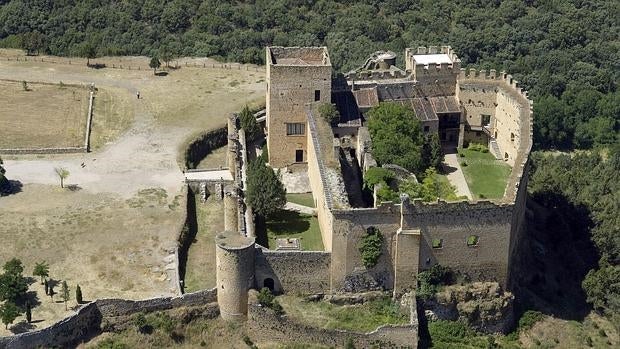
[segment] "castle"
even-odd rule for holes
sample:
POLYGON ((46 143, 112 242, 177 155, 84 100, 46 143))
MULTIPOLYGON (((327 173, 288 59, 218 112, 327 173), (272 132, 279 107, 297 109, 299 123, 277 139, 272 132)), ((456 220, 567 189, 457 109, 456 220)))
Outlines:
MULTIPOLYGON (((246 302, 240 300, 248 289, 267 287, 277 292, 316 293, 354 292, 370 289, 391 290, 396 297, 416 290, 418 273, 437 264, 448 266, 466 280, 496 281, 509 290, 512 255, 524 226, 528 158, 532 143, 532 103, 509 74, 462 69, 460 60, 449 46, 405 49, 405 71, 396 66, 396 55, 391 52, 375 52, 360 69, 334 76, 327 47, 267 47, 266 52, 267 86, 265 123, 270 166, 290 172, 306 173, 314 201, 325 251, 274 251, 255 245, 251 219, 243 202, 243 195, 227 189, 226 212, 226 230, 241 231, 242 241, 223 233, 220 241, 235 240, 231 243, 218 243, 218 294, 230 307, 231 318, 244 315, 246 302), (376 198, 371 206, 360 204, 359 191, 365 171, 378 165, 372 156, 372 142, 365 124, 367 111, 384 100, 411 107, 426 133, 436 133, 445 147, 463 147, 472 142, 486 144, 496 158, 510 165, 511 170, 503 196, 499 199, 425 203, 402 194, 398 202, 379 202, 376 198), (358 245, 370 229, 379 231, 383 236, 382 254, 374 268, 364 267, 358 245), (325 103, 334 103, 340 114, 339 122, 330 125, 318 115, 318 106, 325 103)), ((231 168, 238 181, 244 179, 244 137, 234 117, 229 122, 229 161, 237 161, 231 168)), ((391 164, 380 164, 398 171, 407 171, 391 164)), ((228 313, 225 305, 221 310, 224 316, 228 313)))

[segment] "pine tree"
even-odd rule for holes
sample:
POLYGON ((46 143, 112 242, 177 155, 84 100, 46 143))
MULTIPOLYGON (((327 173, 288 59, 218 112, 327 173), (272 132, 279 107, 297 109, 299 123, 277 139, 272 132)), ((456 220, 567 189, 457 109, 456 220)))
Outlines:
POLYGON ((247 196, 249 204, 251 205, 256 215, 265 218, 283 208, 286 203, 286 190, 280 179, 280 174, 275 172, 263 162, 262 157, 250 162, 248 169, 248 183, 247 196))
POLYGON ((255 117, 246 104, 242 110, 239 115, 241 128, 245 131, 247 141, 248 140, 252 140, 256 138, 261 132, 260 128, 255 117))
POLYGON ((81 304, 83 301, 82 296, 82 292, 80 287, 78 283, 76 286, 75 298, 77 303, 77 304, 81 304))
POLYGON ((26 302, 26 319, 28 323, 31 323, 32 317, 31 311, 31 307, 30 302, 26 302))
POLYGON ((68 301, 70 297, 69 292, 69 288, 65 280, 62 282, 61 291, 61 297, 65 304, 65 310, 67 310, 67 301, 68 301))

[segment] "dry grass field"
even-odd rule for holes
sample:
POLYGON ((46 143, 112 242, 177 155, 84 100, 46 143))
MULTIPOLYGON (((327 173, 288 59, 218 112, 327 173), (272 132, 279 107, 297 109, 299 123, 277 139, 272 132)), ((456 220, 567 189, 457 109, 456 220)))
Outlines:
MULTIPOLYGON (((169 71, 167 76, 154 76, 152 70, 89 69, 84 65, 0 60, 0 79, 36 81, 71 84, 88 84, 93 81, 97 88, 91 138, 91 153, 84 154, 3 156, 8 178, 23 184, 21 192, 0 199, 0 264, 15 256, 25 263, 26 275, 31 274, 34 263, 45 259, 50 265, 51 277, 55 280, 66 280, 71 288, 71 298, 77 283, 81 286, 85 300, 114 297, 140 299, 174 293, 166 272, 170 264, 170 250, 175 246, 180 227, 185 218, 178 206, 184 185, 178 159, 189 139, 194 135, 224 124, 229 114, 264 98, 264 72, 253 69, 226 69, 182 68, 169 71), (71 173, 66 183, 76 185, 77 191, 61 190, 53 170, 59 166, 67 168, 71 173), (141 95, 140 99, 135 98, 138 90, 141 95)), ((45 327, 69 314, 62 303, 56 303, 44 296, 43 287, 37 282, 30 287, 38 296, 38 303, 32 310, 35 329, 45 327)), ((134 57, 130 61, 148 65, 148 58, 134 57)), ((11 333, 1 326, 0 336, 11 333)), ((0 134, 5 131, 4 122, 0 120, 0 134)), ((208 214, 206 219, 218 219, 217 215, 208 214)), ((0 50, 0 57, 6 54, 7 50, 0 50)))
POLYGON ((0 106, 0 126, 0 148, 43 148, 66 147, 78 147, 84 145, 84 140, 89 98, 87 88, 55 84, 27 83, 28 91, 24 90, 21 82, 4 81, 0 79, 0 106))

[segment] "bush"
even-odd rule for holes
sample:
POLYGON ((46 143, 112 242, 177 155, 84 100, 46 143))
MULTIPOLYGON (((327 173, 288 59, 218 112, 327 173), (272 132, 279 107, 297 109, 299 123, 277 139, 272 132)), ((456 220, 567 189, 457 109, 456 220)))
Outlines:
POLYGON ((388 185, 382 185, 377 191, 377 198, 379 202, 397 201, 399 198, 399 194, 391 189, 388 185))
POLYGON ((486 153, 489 151, 487 146, 477 143, 470 143, 467 149, 474 151, 476 151, 486 153))
POLYGON ((542 312, 529 310, 523 314, 519 320, 518 325, 518 330, 516 331, 520 332, 528 330, 532 328, 536 322, 540 321, 544 318, 544 314, 540 313, 542 312))
POLYGON ((395 176, 394 172, 388 169, 380 167, 370 167, 366 172, 364 176, 364 187, 370 190, 374 189, 374 185, 381 184, 389 185, 390 182, 394 180, 395 176))
POLYGON ((262 288, 259 292, 257 298, 259 304, 265 307, 272 309, 277 315, 281 315, 285 313, 283 308, 272 293, 268 288, 262 288))
POLYGON ((417 296, 424 300, 432 298, 439 289, 441 285, 448 285, 453 283, 455 278, 453 271, 448 267, 437 264, 429 269, 418 274, 418 289, 417 296))
POLYGON ((339 112, 334 104, 329 103, 325 103, 321 105, 320 105, 318 109, 320 116, 327 122, 332 125, 338 122, 340 118, 340 116, 339 112))
POLYGON ((125 349, 129 347, 123 343, 111 338, 107 338, 97 344, 96 348, 99 349, 125 349))
POLYGON ((377 264, 378 260, 382 253, 383 237, 380 231, 373 227, 369 227, 366 234, 361 240, 358 247, 361 254, 363 265, 367 268, 372 268, 377 264))

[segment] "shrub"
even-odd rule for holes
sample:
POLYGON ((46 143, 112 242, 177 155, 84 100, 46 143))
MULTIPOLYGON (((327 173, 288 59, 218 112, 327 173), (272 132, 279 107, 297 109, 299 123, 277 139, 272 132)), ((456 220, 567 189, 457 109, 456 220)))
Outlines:
POLYGON ((380 167, 370 167, 366 172, 364 176, 364 187, 372 191, 375 185, 382 183, 387 185, 394 180, 395 176, 393 171, 380 167))
POLYGON ((461 166, 463 167, 467 167, 468 165, 466 161, 462 161, 464 162, 461 162, 461 166))
POLYGON ((377 191, 377 198, 379 202, 397 201, 399 197, 398 193, 394 191, 387 185, 382 185, 377 191))
POLYGON ((545 315, 538 311, 527 310, 521 317, 518 322, 518 332, 520 332, 528 330, 533 327, 535 323, 543 319, 545 315))
POLYGON ((453 271, 448 267, 437 264, 429 269, 418 274, 418 289, 417 296, 424 300, 432 298, 441 285, 448 285, 453 283, 455 278, 453 271))
POLYGON ((281 315, 285 313, 283 308, 272 293, 268 288, 262 288, 259 292, 257 298, 259 304, 270 309, 274 310, 276 315, 281 315))
POLYGON ((255 117, 246 104, 239 114, 240 123, 241 127, 246 133, 246 137, 248 141, 256 139, 261 133, 261 130, 255 117))
POLYGON ((429 332, 434 341, 445 342, 454 342, 456 338, 461 340, 472 338, 477 335, 475 331, 474 331, 463 322, 456 321, 438 320, 439 321, 432 322, 428 324, 429 332))
POLYGON ((320 105, 318 109, 320 116, 327 122, 332 125, 336 123, 340 119, 340 115, 339 112, 334 104, 329 103, 325 103, 321 105, 320 105))
POLYGON ((361 254, 363 265, 367 268, 372 268, 377 264, 378 260, 382 253, 383 237, 380 231, 374 227, 369 227, 366 234, 361 240, 358 247, 361 254))
POLYGON ((474 151, 476 151, 486 153, 489 151, 487 146, 477 143, 470 143, 467 149, 474 151))
POLYGON ((96 348, 99 349, 125 349, 129 347, 123 343, 111 338, 107 338, 97 344, 96 348))

